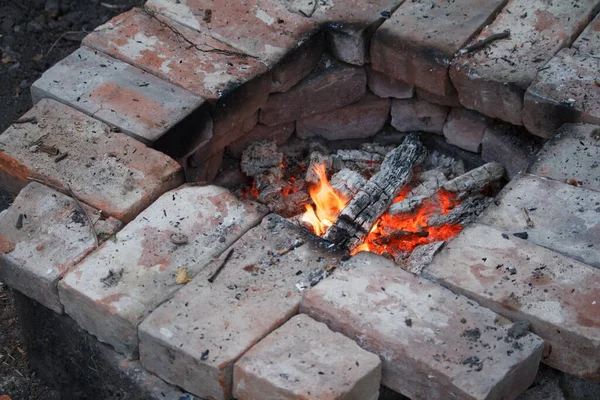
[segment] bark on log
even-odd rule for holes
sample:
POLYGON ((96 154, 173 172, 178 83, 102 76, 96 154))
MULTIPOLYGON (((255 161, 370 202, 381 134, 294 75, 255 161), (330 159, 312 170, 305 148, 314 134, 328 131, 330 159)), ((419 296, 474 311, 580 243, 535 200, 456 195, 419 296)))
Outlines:
POLYGON ((436 227, 448 224, 465 224, 474 221, 475 217, 481 214, 494 198, 487 197, 479 194, 477 195, 473 195, 468 197, 446 214, 440 214, 430 217, 427 222, 428 226, 432 226, 436 227))
POLYGON ((405 269, 412 273, 416 275, 421 275, 424 268, 432 262, 435 255, 441 250, 445 243, 444 241, 439 241, 419 246, 415 248, 406 262, 405 269))
POLYGON ((449 181, 442 185, 444 189, 452 192, 461 193, 478 192, 491 183, 502 178, 504 174, 504 168, 501 163, 492 162, 469 171, 468 172, 449 181))
POLYGON ((373 176, 342 211, 336 221, 328 230, 324 236, 324 239, 338 246, 353 248, 361 243, 379 217, 386 211, 393 200, 402 189, 411 179, 414 166, 423 160, 426 152, 416 134, 412 134, 406 137, 402 144, 387 155, 382 164, 379 172, 373 176))

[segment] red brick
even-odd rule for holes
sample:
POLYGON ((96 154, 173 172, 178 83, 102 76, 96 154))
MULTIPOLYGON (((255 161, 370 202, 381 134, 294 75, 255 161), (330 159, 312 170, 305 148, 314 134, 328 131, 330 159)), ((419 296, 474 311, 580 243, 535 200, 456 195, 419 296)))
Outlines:
POLYGON ((361 139, 367 138, 375 135, 388 122, 390 113, 390 100, 380 98, 372 94, 368 93, 357 102, 341 108, 301 119, 296 122, 296 133, 299 138, 305 138, 317 136, 330 140, 361 139))
POLYGON ((224 254, 205 268, 171 300, 155 310, 139 327, 141 363, 144 367, 167 381, 203 398, 230 399, 232 390, 234 363, 254 345, 297 313, 301 295, 296 285, 299 281, 308 282, 308 277, 312 270, 321 271, 328 265, 337 266, 341 257, 340 252, 334 252, 319 244, 311 233, 290 223, 281 217, 271 214, 263 219, 262 223, 249 231, 233 245, 233 253, 213 283, 206 281, 223 262, 224 254), (288 252, 281 252, 294 244, 296 240, 305 241, 302 245, 288 252))
POLYGON ((412 98, 414 93, 414 86, 391 78, 367 66, 366 68, 368 79, 368 87, 377 96, 384 98, 393 97, 391 98, 405 99, 412 98))
POLYGON ((381 372, 381 362, 377 356, 362 349, 354 342, 341 334, 332 332, 325 324, 316 321, 306 315, 297 315, 255 345, 236 362, 234 372, 234 396, 239 400, 250 400, 271 398, 288 399, 312 398, 338 400, 351 399, 378 400, 381 372))
MULTIPOLYGON (((63 313, 63 308, 58 296, 57 284, 61 277, 95 249, 95 240, 91 232, 86 216, 82 214, 76 202, 68 196, 33 181, 21 191, 10 208, 0 214, 0 280, 5 284, 22 293, 58 313, 63 313)), ((105 239, 120 229, 122 224, 113 218, 102 220, 99 212, 83 204, 86 213, 91 218, 96 232, 105 239)))
POLYGON ((135 66, 192 92, 206 99, 214 101, 229 93, 233 88, 250 80, 266 71, 266 66, 254 58, 249 57, 235 49, 213 38, 207 33, 200 33, 155 14, 154 18, 137 8, 118 16, 98 28, 84 39, 83 44, 135 66), (175 29, 179 35, 168 28, 167 24, 175 29), (189 42, 195 43, 193 47, 189 42))
POLYGON ((452 2, 436 2, 434 8, 430 2, 418 2, 406 1, 394 13, 391 18, 383 23, 376 32, 371 43, 371 60, 373 69, 380 71, 393 78, 416 86, 438 96, 444 96, 451 92, 451 85, 448 73, 450 62, 456 53, 460 49, 491 20, 506 2, 506 0, 457 0, 452 2))
POLYGON ((487 128, 491 125, 491 121, 485 116, 475 111, 469 110, 462 108, 452 108, 443 129, 444 135, 449 143, 466 150, 477 153, 481 150, 481 145, 484 134, 487 128))
POLYGON ((541 339, 531 333, 515 341, 509 334, 511 324, 508 320, 440 286, 405 271, 390 261, 371 253, 360 253, 349 261, 331 277, 304 294, 300 308, 302 312, 355 340, 365 349, 379 355, 383 364, 383 385, 414 399, 443 399, 450 398, 473 399, 513 399, 528 387, 535 377, 543 346, 541 339))
POLYGON ((67 274, 59 284, 59 295, 67 313, 84 329, 129 358, 136 356, 138 343, 137 327, 148 314, 172 296, 182 286, 175 283, 179 268, 185 268, 189 277, 193 278, 249 229, 257 224, 264 214, 255 203, 242 202, 225 189, 214 186, 187 186, 164 194, 116 235, 115 239, 108 241, 67 274), (183 235, 185 242, 174 242, 173 234, 183 235), (111 281, 105 278, 117 274, 111 281))
POLYGON ((393 99, 391 109, 391 125, 401 132, 406 132, 421 131, 442 134, 444 125, 450 108, 434 104, 421 100, 415 99, 399 100, 393 99))
POLYGON ((308 75, 314 68, 320 59, 323 53, 325 45, 324 39, 322 35, 317 36, 306 42, 297 49, 288 55, 272 69, 271 73, 272 79, 271 88, 271 92, 285 92, 295 85, 308 75))
POLYGON ((509 30, 510 38, 494 41, 483 49, 463 56, 454 61, 450 71, 451 78, 459 93, 461 103, 466 107, 480 112, 491 117, 500 119, 516 125, 522 125, 523 98, 526 90, 542 67, 563 47, 568 47, 583 29, 600 5, 599 0, 583 0, 575 6, 568 2, 550 2, 543 0, 522 1, 510 0, 492 24, 485 28, 474 42, 482 40, 493 34, 509 30))
POLYGON ((579 52, 590 55, 600 55, 600 14, 598 14, 588 25, 578 38, 572 47, 578 50, 579 52))
POLYGON ((5 170, 4 178, 9 181, 1 183, 7 187, 18 188, 24 187, 30 177, 37 178, 66 189, 68 185, 76 197, 87 204, 123 222, 128 222, 165 192, 184 183, 181 169, 174 160, 161 153, 147 147, 138 141, 120 132, 112 132, 109 126, 67 106, 50 99, 44 99, 37 103, 23 118, 37 118, 37 124, 15 124, 3 133, 0 148, 0 169, 5 170), (40 139, 44 145, 56 148, 62 153, 68 153, 67 157, 56 163, 55 157, 40 151, 32 151, 32 145, 40 139))
POLYGON ((541 360, 554 368, 588 379, 600 380, 600 302, 598 288, 600 284, 600 270, 588 266, 522 239, 512 236, 507 239, 503 238, 503 231, 481 225, 476 225, 468 228, 452 241, 445 248, 424 271, 424 275, 448 287, 455 292, 469 297, 486 307, 515 321, 526 321, 531 324, 532 331, 544 339, 546 346, 541 360))
POLYGON ((256 125, 253 129, 246 133, 240 138, 228 146, 227 149, 230 154, 236 158, 240 158, 242 153, 250 143, 260 140, 272 140, 279 146, 289 139, 295 130, 295 122, 289 122, 283 124, 270 127, 271 126, 260 124, 256 125))
POLYGON ((232 2, 228 0, 183 0, 176 3, 166 0, 151 0, 146 3, 146 7, 158 11, 181 24, 200 32, 210 29, 210 35, 220 42, 225 43, 243 53, 252 56, 271 68, 300 43, 308 38, 316 29, 315 21, 289 11, 278 0, 251 0, 240 2, 232 2), (207 22, 206 10, 211 10, 210 22, 207 22))
POLYGON ((222 163, 224 153, 224 149, 223 149, 202 160, 195 160, 193 156, 188 159, 187 164, 185 168, 186 182, 211 183, 219 172, 219 169, 222 163))
POLYGON ((495 161, 501 163, 505 167, 508 177, 511 179, 520 172, 526 170, 529 165, 535 158, 535 153, 539 150, 540 146, 538 142, 533 136, 528 134, 524 128, 506 124, 497 124, 487 128, 483 136, 482 141, 481 155, 485 162, 490 162, 495 161))
POLYGON ((418 99, 424 100, 432 103, 450 107, 461 107, 461 104, 459 100, 457 91, 453 88, 451 88, 450 93, 444 96, 439 96, 428 92, 420 88, 414 88, 418 99))
POLYGON ((259 121, 264 124, 271 126, 277 125, 345 106, 358 100, 366 91, 366 74, 364 68, 356 67, 343 64, 328 57, 324 57, 315 70, 298 84, 286 92, 271 94, 265 106, 261 111, 259 121))

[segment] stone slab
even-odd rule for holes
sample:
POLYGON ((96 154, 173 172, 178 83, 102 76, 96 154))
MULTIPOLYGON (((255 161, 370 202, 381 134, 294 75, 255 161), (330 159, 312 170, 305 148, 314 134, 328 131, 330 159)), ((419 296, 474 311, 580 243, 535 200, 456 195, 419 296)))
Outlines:
POLYGON ((527 174, 522 174, 507 185, 496 198, 497 205, 490 205, 478 220, 481 223, 489 225, 510 233, 526 232, 530 242, 540 245, 600 269, 600 245, 598 241, 598 233, 600 229, 600 193, 563 183, 527 174), (533 227, 528 226, 524 214, 523 207, 532 221, 533 227))
POLYGON ((302 314, 294 317, 255 345, 236 362, 234 369, 234 396, 239 400, 267 399, 271 398, 288 399, 313 398, 338 400, 351 399, 378 400, 381 372, 381 362, 378 356, 362 349, 352 340, 338 333, 334 333, 324 324, 316 321, 306 315, 302 314))
POLYGON ((459 398, 464 399, 513 399, 533 382, 543 347, 541 339, 530 333, 519 339, 510 338, 509 333, 512 325, 508 320, 440 286, 402 270, 391 261, 371 253, 359 253, 331 277, 303 295, 300 310, 317 320, 327 323, 330 328, 356 340, 361 347, 380 356, 383 364, 383 385, 412 398, 425 399, 459 398))
POLYGON ((226 0, 151 0, 146 3, 146 7, 156 11, 189 28, 202 32, 210 30, 210 35, 215 39, 259 60, 267 66, 272 67, 280 61, 285 55, 311 36, 316 29, 316 21, 291 12, 280 1, 272 0, 254 0, 239 2, 233 2, 226 0), (206 15, 210 9, 210 18, 206 15))
POLYGON ((325 41, 322 35, 316 35, 286 56, 271 70, 272 83, 271 84, 271 92, 285 92, 295 85, 308 75, 316 66, 321 58, 325 47, 325 41))
POLYGON ((515 321, 525 321, 530 324, 532 331, 544 339, 546 347, 541 361, 564 372, 596 380, 600 379, 600 302, 599 297, 600 271, 552 251, 513 236, 503 237, 503 231, 483 225, 475 225, 467 228, 447 245, 424 271, 424 275, 460 294, 466 295, 486 307, 515 321))
POLYGON ((267 67, 259 61, 215 39, 206 31, 200 33, 152 12, 145 12, 140 9, 134 9, 116 17, 99 27, 85 37, 83 44, 126 62, 192 92, 207 100, 214 101, 226 95, 238 86, 265 72, 267 67))
POLYGON ((207 281, 224 261, 225 254, 206 267, 184 288, 179 291, 174 298, 153 312, 140 326, 140 355, 143 366, 163 379, 201 397, 216 399, 230 399, 232 391, 234 363, 254 345, 297 313, 301 295, 296 284, 301 281, 307 283, 311 271, 338 265, 341 254, 325 248, 321 241, 304 228, 297 227, 279 216, 272 214, 263 219, 262 223, 249 231, 232 246, 233 253, 213 283, 207 281), (298 240, 305 243, 288 252, 298 240))
POLYGON ((536 154, 540 147, 539 141, 532 135, 528 134, 524 128, 508 124, 496 124, 486 129, 482 139, 481 156, 487 162, 497 161, 501 163, 505 168, 508 178, 511 179, 521 171, 525 171, 534 159, 536 154))
POLYGON ((431 103, 437 104, 450 107, 460 107, 462 106, 459 100, 458 93, 455 88, 451 88, 450 93, 443 96, 439 96, 428 92, 420 88, 415 88, 416 96, 419 99, 427 101, 431 103))
POLYGON ((391 125, 401 132, 410 132, 417 131, 430 132, 438 134, 442 134, 444 125, 450 110, 448 107, 437 105, 423 100, 413 99, 404 99, 406 100, 393 99, 391 109, 391 125))
POLYGON ((600 57, 579 53, 574 49, 563 49, 553 58, 546 65, 529 87, 525 95, 523 113, 523 123, 528 131, 543 138, 551 138, 563 123, 576 123, 581 122, 595 124, 600 124, 600 87, 596 83, 600 66, 600 57))
POLYGON ((475 111, 462 108, 452 108, 444 125, 443 129, 443 133, 449 143, 466 150, 476 153, 481 152, 481 146, 485 131, 491 124, 490 119, 483 115, 475 111))
POLYGON ((30 88, 34 104, 43 98, 51 98, 66 104, 104 122, 141 141, 149 146, 188 116, 203 103, 202 98, 134 67, 110 57, 100 54, 86 47, 82 47, 46 71, 30 88))
POLYGON ((296 133, 298 137, 303 139, 316 136, 331 140, 358 139, 364 139, 373 136, 383 128, 390 118, 390 100, 378 97, 370 93, 366 93, 360 100, 347 106, 323 113, 307 117, 296 121, 296 133))
POLYGON ((585 124, 565 124, 559 130, 544 146, 537 154, 533 163, 526 172, 563 182, 573 179, 584 188, 600 192, 600 126, 585 124))
POLYGON ((27 184, 29 176, 63 188, 69 187, 79 200, 123 222, 128 222, 165 192, 183 183, 183 175, 180 167, 175 161, 163 154, 147 147, 140 142, 120 132, 113 132, 109 126, 67 106, 50 99, 45 99, 38 102, 23 118, 35 118, 37 123, 15 124, 3 133, 0 140, 0 168, 6 172, 0 185, 19 189, 27 184), (64 159, 55 162, 56 156, 37 150, 34 144, 39 141, 45 146, 57 149, 61 153, 69 153, 64 159))
POLYGON ((138 343, 137 326, 146 316, 182 287, 175 282, 179 268, 185 268, 189 277, 193 277, 249 229, 260 221, 263 214, 255 203, 241 202, 225 189, 212 186, 185 186, 179 189, 166 193, 116 235, 114 240, 108 241, 63 278, 59 285, 59 295, 67 314, 77 321, 81 327, 128 357, 135 357, 138 343))
POLYGON ((574 48, 581 53, 596 56, 600 55, 600 14, 598 14, 587 26, 585 29, 573 44, 572 48, 574 48))
MULTIPOLYGON (((58 296, 57 284, 61 277, 95 249, 95 241, 86 217, 80 210, 76 202, 68 196, 33 181, 25 187, 16 198, 11 207, 0 213, 0 281, 19 291, 58 313, 63 313, 63 308, 58 296)), ((96 232, 105 239, 118 231, 123 224, 113 218, 101 219, 99 212, 83 204, 86 214, 92 219, 96 232)))
POLYGON ((369 89, 376 95, 383 98, 387 98, 389 97, 401 99, 408 99, 413 97, 414 93, 414 86, 391 78, 375 70, 370 67, 366 67, 369 89))
POLYGON ((483 30, 474 42, 478 42, 492 35, 508 30, 511 34, 508 38, 497 40, 487 45, 484 49, 469 53, 455 60, 450 70, 451 79, 458 91, 461 103, 467 108, 478 111, 488 116, 506 121, 515 125, 522 125, 523 98, 526 90, 538 73, 545 65, 560 49, 570 46, 600 7, 600 0, 584 0, 575 4, 563 1, 553 2, 542 0, 521 1, 517 0, 509 0, 506 6, 493 22, 483 30))
POLYGON ((271 127, 263 124, 259 124, 236 141, 228 145, 227 149, 230 154, 236 158, 241 158, 242 153, 248 145, 255 141, 262 140, 272 140, 279 146, 289 139, 295 130, 295 122, 289 122, 271 127))
POLYGON ((271 126, 277 125, 342 107, 357 101, 365 93, 367 80, 364 68, 341 63, 329 57, 323 57, 313 72, 285 93, 274 93, 270 95, 265 106, 260 113, 259 122, 271 126))
POLYGON ((376 31, 371 44, 371 60, 373 69, 380 71, 392 78, 414 85, 438 96, 445 96, 450 92, 452 87, 448 73, 450 62, 459 49, 466 45, 472 37, 494 18, 495 14, 504 6, 507 0, 458 0, 450 2, 438 2, 432 7, 432 2, 420 2, 406 1, 376 31))

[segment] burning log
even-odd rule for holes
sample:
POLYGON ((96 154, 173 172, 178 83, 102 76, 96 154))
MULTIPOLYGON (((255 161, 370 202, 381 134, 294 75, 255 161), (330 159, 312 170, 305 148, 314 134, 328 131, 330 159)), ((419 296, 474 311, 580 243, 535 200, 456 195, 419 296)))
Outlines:
POLYGON ((412 273, 416 275, 421 275, 422 271, 425 267, 431 263, 435 255, 442 249, 445 244, 445 241, 439 241, 419 246, 415 248, 407 260, 406 259, 405 269, 412 273))
POLYGON ((257 179, 262 175, 272 170, 281 170, 281 166, 283 159, 283 154, 277 151, 277 145, 272 141, 259 141, 257 142, 251 143, 243 153, 240 166, 242 171, 247 175, 257 179))
POLYGON ((314 168, 318 165, 323 165, 326 169, 330 166, 331 162, 331 157, 322 153, 318 151, 312 151, 309 156, 309 165, 307 169, 305 178, 306 182, 311 183, 319 183, 319 177, 314 168))
POLYGON ((393 204, 390 206, 388 211, 390 215, 394 215, 399 214, 412 212, 416 208, 421 205, 425 199, 432 195, 427 196, 415 196, 401 201, 393 204))
POLYGON ((337 245, 353 248, 359 244, 369 232, 379 217, 386 211, 393 200, 402 189, 410 180, 414 166, 423 160, 425 154, 425 150, 416 134, 408 135, 402 144, 387 155, 382 164, 380 169, 344 208, 333 225, 327 230, 324 239, 337 245))
POLYGON ((422 181, 419 185, 409 191, 406 196, 405 200, 392 204, 388 211, 390 215, 393 215, 412 212, 416 208, 422 204, 424 200, 435 195, 440 187, 448 180, 442 171, 436 168, 436 169, 431 170, 421 173, 419 177, 422 181))
POLYGON ((491 183, 502 178, 504 174, 504 168, 500 163, 492 162, 469 171, 449 181, 442 185, 442 188, 450 192, 463 193, 470 193, 479 192, 491 183))
POLYGON ((394 240, 406 239, 410 240, 416 238, 420 238, 427 237, 429 234, 425 231, 412 232, 403 230, 397 230, 385 235, 381 236, 373 241, 376 245, 386 245, 390 244, 394 240))
POLYGON ((451 224, 459 224, 463 225, 473 221, 490 203, 494 199, 480 194, 477 194, 463 199, 461 203, 455 207, 449 212, 445 214, 434 215, 427 220, 427 225, 436 227, 451 224))
POLYGON ((332 188, 347 198, 351 198, 363 188, 367 181, 366 179, 357 172, 346 168, 344 168, 332 176, 331 180, 331 184, 332 188))

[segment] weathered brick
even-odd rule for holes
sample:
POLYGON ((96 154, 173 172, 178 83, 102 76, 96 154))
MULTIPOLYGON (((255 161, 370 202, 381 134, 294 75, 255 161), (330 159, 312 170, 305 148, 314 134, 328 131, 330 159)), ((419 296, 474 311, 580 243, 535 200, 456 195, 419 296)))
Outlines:
POLYGON ((51 98, 57 100, 111 125, 146 144, 150 145, 171 129, 177 129, 177 125, 202 104, 203 99, 181 88, 115 59, 98 53, 86 47, 82 47, 46 71, 30 88, 34 104, 43 98, 51 98))
POLYGON ((347 65, 328 57, 323 57, 316 69, 299 83, 285 93, 274 93, 269 96, 267 103, 260 113, 259 121, 264 124, 272 126, 292 121, 308 116, 339 108, 357 101, 366 92, 366 74, 364 68, 347 65))
POLYGON ((533 136, 528 134, 523 128, 507 124, 497 124, 487 128, 482 138, 481 156, 487 162, 497 161, 504 165, 507 175, 511 179, 520 172, 525 170, 533 160, 540 147, 539 143, 533 136))
POLYGON ((388 387, 409 397, 423 399, 460 398, 465 399, 513 399, 528 387, 535 377, 543 346, 541 339, 530 333, 519 339, 510 337, 511 323, 506 319, 442 287, 404 271, 388 260, 371 253, 361 253, 351 259, 342 270, 337 270, 334 275, 303 295, 300 310, 319 321, 327 323, 330 328, 356 340, 360 346, 379 355, 383 363, 383 384, 388 387))
POLYGON ((600 55, 600 14, 598 14, 588 25, 575 42, 572 47, 576 49, 580 52, 584 54, 593 55, 600 55))
POLYGON ((485 49, 470 53, 455 60, 450 70, 451 79, 458 91, 461 103, 466 107, 480 112, 491 117, 500 119, 516 125, 522 125, 523 98, 526 90, 540 70, 561 48, 569 46, 583 29, 600 4, 599 0, 584 0, 576 4, 565 2, 550 2, 543 0, 522 1, 510 0, 492 24, 485 28, 475 41, 481 41, 493 34, 510 31, 510 37, 488 44, 485 49))
MULTIPOLYGON (((6 284, 58 313, 62 313, 63 309, 58 297, 57 284, 63 275, 95 249, 95 241, 86 217, 81 211, 75 201, 66 195, 35 182, 31 182, 21 191, 10 208, 0 213, 0 281, 6 284)), ((102 220, 100 213, 88 206, 82 205, 94 225, 96 232, 105 237, 110 236, 120 229, 122 224, 113 218, 102 220)))
POLYGON ((466 150, 477 153, 481 150, 482 139, 486 130, 491 124, 490 119, 483 115, 475 111, 469 110, 462 108, 452 108, 444 125, 443 130, 444 135, 449 143, 466 150))
POLYGON ((19 189, 26 185, 29 177, 43 180, 66 189, 68 185, 76 197, 91 206, 127 223, 163 193, 183 183, 182 171, 175 161, 163 154, 147 147, 138 141, 120 132, 112 132, 109 126, 65 105, 49 99, 39 101, 23 118, 36 118, 37 124, 15 124, 3 133, 0 145, 0 169, 5 171, 3 186, 19 189), (45 147, 57 149, 61 154, 68 154, 63 160, 55 161, 57 157, 39 150, 34 144, 39 142, 45 147))
POLYGON ((460 107, 462 106, 459 100, 457 91, 452 87, 449 93, 444 96, 441 96, 430 93, 420 88, 415 88, 416 95, 418 99, 424 100, 432 103, 450 107, 460 107))
POLYGON ((247 56, 233 48, 211 37, 208 32, 200 33, 152 12, 148 13, 138 9, 133 9, 114 18, 91 33, 84 38, 83 44, 128 63, 190 91, 208 100, 214 101, 226 95, 236 87, 265 72, 267 67, 254 58, 247 56), (169 25, 177 31, 170 30, 169 25))
POLYGON ((489 207, 480 218, 479 222, 504 230, 510 233, 526 232, 530 242, 543 246, 600 269, 600 246, 598 246, 598 231, 600 227, 600 193, 528 174, 523 174, 510 182, 502 191, 496 199, 501 205, 489 207), (528 226, 523 208, 532 222, 528 226))
POLYGON ((490 21, 506 2, 506 0, 457 0, 457 1, 435 3, 433 8, 430 2, 418 2, 406 1, 396 10, 389 20, 385 21, 375 33, 371 45, 371 60, 373 69, 384 73, 392 78, 412 84, 438 96, 444 96, 450 93, 452 87, 448 74, 450 62, 456 53, 461 48, 490 21))
POLYGON ((388 122, 390 113, 390 100, 380 98, 368 92, 357 102, 344 107, 323 113, 307 117, 296 121, 296 133, 299 138, 305 138, 317 136, 330 140, 357 139, 367 138, 375 135, 388 122))
POLYGON ((272 140, 278 145, 282 144, 291 137, 295 130, 295 122, 289 122, 280 125, 276 125, 271 127, 267 125, 259 124, 240 138, 228 146, 227 149, 231 155, 237 158, 240 158, 242 153, 248 145, 255 141, 262 140, 272 140))
POLYGON ((598 289, 600 282, 600 271, 527 241, 511 236, 505 240, 502 231, 482 225, 475 225, 466 229, 445 248, 423 272, 425 276, 433 279, 457 293, 468 296, 484 306, 515 321, 525 321, 530 324, 532 331, 544 339, 546 345, 541 361, 555 368, 576 375, 596 380, 600 379, 600 304, 598 289))
POLYGON ((529 132, 544 138, 551 138, 563 123, 580 122, 600 124, 600 86, 593 83, 599 78, 597 72, 600 68, 600 59, 595 56, 579 53, 574 49, 563 49, 541 70, 525 94, 523 113, 523 123, 529 132))
POLYGON ((300 43, 308 38, 316 29, 316 21, 288 11, 280 1, 274 0, 252 0, 241 2, 233 2, 226 0, 151 0, 146 3, 147 7, 165 15, 181 24, 200 32, 210 29, 210 35, 217 40, 259 60, 271 68, 300 43), (210 16, 206 13, 210 9, 210 16))
POLYGON ((325 324, 316 321, 306 315, 297 315, 255 345, 236 362, 234 372, 234 396, 239 400, 250 400, 271 398, 288 399, 312 398, 337 400, 350 399, 378 400, 381 372, 381 362, 379 357, 362 349, 354 342, 341 334, 332 332, 325 324))
POLYGON ((306 42, 297 49, 289 54, 271 70, 272 81, 271 84, 271 92, 285 92, 295 85, 308 75, 315 67, 323 54, 325 44, 322 34, 317 36, 306 42))
POLYGON ((391 125, 401 132, 421 131, 442 134, 444 125, 449 112, 449 108, 435 104, 423 100, 413 99, 399 100, 393 99, 391 109, 391 125))
POLYGON ((376 95, 383 98, 393 97, 399 99, 405 99, 412 98, 414 94, 414 86, 391 78, 375 70, 370 67, 366 67, 369 89, 376 95))
POLYGON ((225 189, 212 186, 192 186, 182 188, 166 193, 116 235, 114 241, 108 241, 63 278, 59 285, 59 295, 67 313, 83 328, 128 357, 136 356, 137 350, 137 326, 145 317, 181 287, 176 284, 176 275, 179 268, 185 268, 190 277, 194 276, 249 229, 260 221, 262 214, 254 203, 242 203, 225 189))
POLYGON ((222 162, 225 150, 223 149, 202 160, 196 160, 192 155, 187 161, 187 165, 185 169, 186 182, 211 183, 217 175, 222 162))
POLYGON ((308 231, 291 224, 281 217, 271 214, 263 219, 262 223, 245 234, 232 247, 233 253, 224 265, 225 254, 201 271, 192 282, 178 292, 175 297, 152 313, 140 326, 140 355, 143 366, 163 379, 201 397, 216 399, 227 399, 231 397, 234 363, 250 348, 297 313, 300 296, 296 283, 300 281, 308 282, 308 275, 314 270, 321 270, 328 265, 336 266, 342 254, 330 251, 308 231), (212 284, 207 280, 221 265, 225 266, 212 284), (303 240, 303 244, 288 252, 298 240, 303 240))
POLYGON ((528 170, 529 173, 564 182, 573 179, 584 188, 593 190, 600 191, 600 175, 598 171, 600 164, 600 127, 596 125, 580 124, 564 124, 551 140, 547 142, 537 154, 534 162, 528 170))

